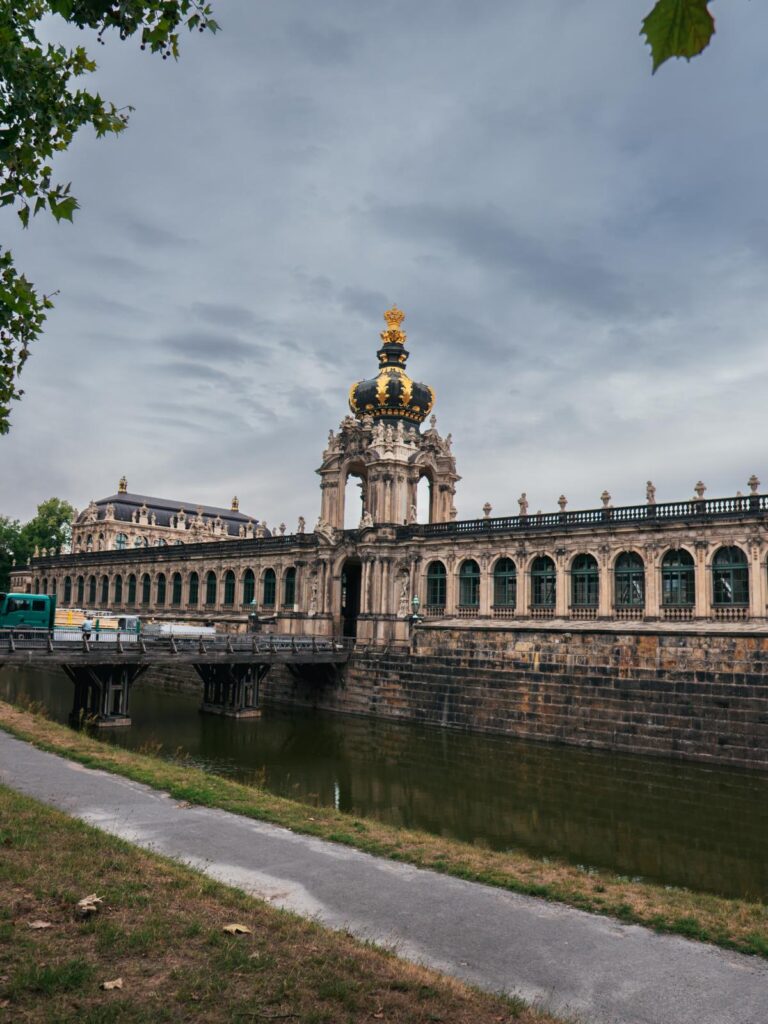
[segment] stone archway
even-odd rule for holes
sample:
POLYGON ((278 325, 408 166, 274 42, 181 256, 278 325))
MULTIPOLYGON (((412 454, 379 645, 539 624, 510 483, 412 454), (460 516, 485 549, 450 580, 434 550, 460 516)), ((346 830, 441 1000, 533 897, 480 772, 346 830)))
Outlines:
POLYGON ((340 604, 342 635, 346 637, 353 638, 357 636, 357 622, 360 612, 361 599, 362 565, 359 558, 348 558, 343 566, 341 573, 340 604))

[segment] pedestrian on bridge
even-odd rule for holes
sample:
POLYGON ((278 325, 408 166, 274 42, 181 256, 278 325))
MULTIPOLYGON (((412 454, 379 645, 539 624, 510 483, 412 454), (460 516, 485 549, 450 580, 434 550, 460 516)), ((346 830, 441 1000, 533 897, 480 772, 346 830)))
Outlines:
POLYGON ((93 628, 93 621, 87 613, 82 623, 81 627, 83 639, 89 642, 93 628))

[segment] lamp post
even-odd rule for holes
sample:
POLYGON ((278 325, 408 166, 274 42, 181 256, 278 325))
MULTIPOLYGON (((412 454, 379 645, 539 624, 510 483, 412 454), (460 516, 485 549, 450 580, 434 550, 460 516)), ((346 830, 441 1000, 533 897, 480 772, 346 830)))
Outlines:
POLYGON ((417 594, 414 594, 411 602, 412 612, 410 619, 411 627, 422 620, 419 614, 420 600, 417 594))

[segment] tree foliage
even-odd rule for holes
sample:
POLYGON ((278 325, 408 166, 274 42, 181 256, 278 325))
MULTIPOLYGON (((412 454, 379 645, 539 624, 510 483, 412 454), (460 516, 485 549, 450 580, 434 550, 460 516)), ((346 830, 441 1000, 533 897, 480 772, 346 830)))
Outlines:
POLYGON ((641 31, 650 46, 654 73, 663 62, 673 57, 683 57, 689 60, 703 51, 709 43, 715 31, 715 21, 708 8, 711 0, 659 0, 644 20, 641 31))
POLYGON ((38 505, 36 515, 27 523, 23 525, 18 521, 5 516, 0 516, 0 591, 6 591, 9 585, 10 571, 13 565, 26 565, 36 549, 58 554, 71 541, 71 528, 75 513, 75 509, 69 502, 52 496, 38 505))
MULTIPOLYGON (((81 81, 97 67, 82 45, 71 48, 41 41, 39 34, 40 22, 46 17, 46 32, 51 32, 57 22, 95 31, 102 44, 106 32, 116 31, 122 39, 137 36, 142 49, 161 54, 162 59, 178 58, 180 29, 217 32, 218 26, 211 16, 211 4, 203 0, 0 0, 0 205, 15 209, 25 229, 40 211, 47 211, 58 221, 71 220, 79 205, 69 183, 54 181, 53 161, 56 154, 66 150, 81 127, 92 126, 98 138, 119 133, 126 127, 131 107, 121 108, 84 88, 81 81)), ((0 248, 0 435, 8 432, 11 403, 22 396, 18 378, 29 353, 29 345, 38 337, 52 304, 50 295, 41 294, 16 268, 11 251, 0 248)))

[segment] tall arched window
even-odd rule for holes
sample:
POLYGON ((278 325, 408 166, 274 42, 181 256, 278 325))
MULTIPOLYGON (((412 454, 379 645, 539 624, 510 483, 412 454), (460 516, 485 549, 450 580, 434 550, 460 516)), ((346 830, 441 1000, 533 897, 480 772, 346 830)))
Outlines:
POLYGON ((53 577, 51 583, 51 594, 56 597, 57 594, 57 577, 53 577))
POLYGON ((114 581, 114 603, 118 605, 122 604, 123 596, 123 580, 121 574, 116 574, 114 581))
POLYGON ((695 602, 695 564, 692 555, 684 549, 669 550, 664 556, 662 562, 662 606, 669 607, 692 607, 695 602))
POLYGON ((744 552, 738 546, 721 547, 716 553, 712 561, 713 584, 713 603, 718 606, 729 605, 738 605, 745 606, 749 604, 749 572, 747 558, 744 552))
POLYGON ((141 596, 141 601, 142 605, 149 605, 151 596, 151 583, 149 573, 143 573, 141 581, 141 587, 142 591, 141 596))
POLYGON ((36 577, 34 581, 34 583, 33 590, 34 594, 40 594, 40 579, 36 577))
POLYGON ((42 593, 47 596, 48 590, 48 578, 44 577, 42 581, 42 593))
POLYGON ((96 603, 97 583, 95 575, 90 575, 88 582, 88 602, 93 607, 96 603))
POLYGON ((71 604, 72 594, 72 580, 70 576, 66 576, 64 582, 64 591, 63 604, 71 604))
POLYGON ((188 596, 188 602, 189 606, 194 607, 198 606, 199 596, 199 578, 198 573, 193 571, 190 575, 189 579, 188 596))
POLYGON ((125 533, 120 532, 116 534, 115 541, 115 550, 124 550, 127 546, 128 539, 125 533))
POLYGON ((551 557, 544 555, 537 557, 533 562, 531 568, 532 598, 532 606, 539 608, 549 608, 555 606, 556 596, 556 570, 554 562, 551 557))
POLYGON ((181 605, 182 599, 182 578, 180 573, 175 572, 172 577, 172 605, 177 607, 181 605))
POLYGON ((136 600, 137 579, 135 574, 130 574, 128 578, 128 606, 135 606, 136 600))
POLYGON ((459 574, 459 606, 475 608, 479 606, 480 580, 480 571, 478 563, 471 558, 462 563, 459 574))
POLYGON ((429 564, 427 571, 427 589, 426 602, 427 606, 438 608, 444 608, 446 604, 447 580, 447 576, 445 567, 443 563, 439 561, 434 561, 429 564))
POLYGON ((206 586, 205 605, 215 605, 217 597, 217 581, 215 573, 212 571, 208 571, 206 578, 206 586))
POLYGON ((156 582, 156 602, 158 606, 164 606, 166 601, 166 575, 162 572, 158 574, 156 582))
POLYGON ((270 568, 265 571, 263 579, 263 605, 266 607, 274 607, 276 600, 276 575, 274 569, 270 568))
POLYGON ((643 559, 636 552, 624 552, 616 558, 614 573, 615 595, 615 604, 617 608, 643 608, 645 603, 645 571, 643 559))
POLYGON ((92 534, 88 534, 86 538, 86 551, 93 551, 94 543, 94 539, 92 534))
POLYGON ((231 570, 227 570, 224 577, 224 596, 223 603, 227 606, 232 606, 235 602, 235 573, 231 570))
POLYGON ((101 577, 101 588, 100 601, 102 608, 107 608, 109 605, 109 579, 106 574, 101 577))
POLYGON ((82 575, 77 577, 77 602, 78 606, 82 606, 84 602, 84 578, 82 575))
POLYGON ((283 579, 283 599, 282 603, 284 608, 292 608, 296 602, 296 567, 291 567, 286 570, 283 579))
POLYGON ((514 561, 509 558, 499 558, 495 565, 493 579, 493 607, 508 608, 514 609, 516 605, 516 567, 514 561))
POLYGON ((249 568, 245 570, 243 577, 243 605, 253 604, 255 600, 255 576, 252 569, 249 568))
POLYGON ((598 607, 599 593, 599 573, 597 561, 592 555, 584 553, 575 557, 571 569, 571 600, 572 606, 594 608, 598 607))

